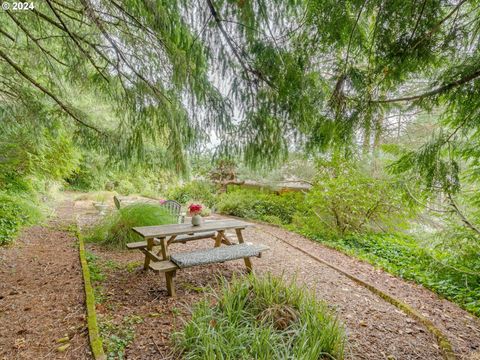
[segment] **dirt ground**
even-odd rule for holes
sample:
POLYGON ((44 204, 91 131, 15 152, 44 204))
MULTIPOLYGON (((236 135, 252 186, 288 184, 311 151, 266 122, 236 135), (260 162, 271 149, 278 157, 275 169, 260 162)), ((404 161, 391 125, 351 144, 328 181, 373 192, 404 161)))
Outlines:
MULTIPOLYGON (((349 257, 285 230, 265 225, 257 225, 244 231, 246 241, 268 245, 271 249, 259 259, 253 258, 255 269, 259 274, 268 272, 289 277, 296 276, 297 281, 304 284, 320 298, 326 301, 345 326, 348 339, 346 359, 442 359, 435 339, 425 327, 398 309, 337 271, 307 256, 289 245, 295 245, 369 283, 412 306, 429 319, 447 335, 459 359, 479 359, 480 345, 480 321, 454 304, 415 284, 396 278, 361 261, 349 257)), ((63 224, 76 220, 80 226, 87 226, 98 217, 89 201, 66 202, 58 210, 59 220, 48 227, 34 227, 23 233, 15 247, 0 250, 0 322, 8 325, 0 327, 0 359, 60 358, 73 359, 89 358, 84 323, 84 299, 77 251, 73 245, 75 241, 68 232, 57 230, 60 219, 63 224), (55 341, 66 333, 72 338, 70 348, 63 354, 55 350, 59 346, 55 341)), ((167 297, 164 276, 157 274, 140 271, 144 256, 138 251, 110 251, 98 246, 87 245, 87 251, 97 256, 96 262, 105 274, 104 280, 93 282, 100 297, 97 311, 104 334, 117 334, 120 330, 131 339, 125 350, 126 359, 173 359, 171 336, 188 317, 190 306, 204 296, 205 290, 216 284, 217 275, 228 277, 245 272, 243 260, 181 270, 176 277, 177 299, 167 297)), ((171 252, 185 251, 212 246, 213 240, 203 240, 192 243, 172 245, 171 252)))
POLYGON ((0 360, 26 359, 91 359, 87 335, 83 283, 75 237, 64 229, 73 222, 73 202, 67 201, 57 206, 57 217, 43 226, 35 226, 23 231, 12 248, 0 248, 0 360), (56 349, 68 344, 68 348, 62 352, 56 349), (68 336, 69 342, 56 342, 68 336))

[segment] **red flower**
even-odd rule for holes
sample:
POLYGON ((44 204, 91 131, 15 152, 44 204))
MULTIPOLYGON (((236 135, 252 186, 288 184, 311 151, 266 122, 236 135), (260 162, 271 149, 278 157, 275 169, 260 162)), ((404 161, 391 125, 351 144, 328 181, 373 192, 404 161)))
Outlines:
POLYGON ((194 215, 199 214, 202 210, 202 205, 200 204, 190 204, 188 208, 190 214, 194 215))

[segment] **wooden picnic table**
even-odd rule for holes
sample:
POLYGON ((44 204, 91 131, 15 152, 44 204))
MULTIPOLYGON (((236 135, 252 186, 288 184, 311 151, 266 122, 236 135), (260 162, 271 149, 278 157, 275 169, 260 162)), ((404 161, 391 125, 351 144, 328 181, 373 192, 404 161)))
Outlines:
POLYGON ((249 256, 260 256, 262 251, 268 250, 267 246, 246 244, 243 237, 242 231, 253 224, 247 222, 233 219, 226 220, 214 220, 206 221, 199 226, 194 226, 188 223, 182 224, 161 225, 157 226, 134 227, 132 230, 142 237, 144 241, 126 245, 128 249, 137 249, 145 253, 144 269, 149 269, 165 273, 168 294, 175 297, 175 292, 174 279, 176 272, 180 267, 178 262, 171 261, 171 255, 169 251, 169 245, 176 243, 185 243, 189 241, 195 241, 209 238, 214 240, 214 248, 219 248, 222 244, 229 245, 235 245, 227 249, 211 249, 203 251, 197 251, 189 253, 184 253, 183 259, 188 259, 188 255, 192 253, 192 257, 200 257, 205 254, 212 256, 215 260, 208 259, 191 266, 206 264, 214 262, 221 262, 238 258, 232 252, 236 251, 237 256, 245 255, 244 259, 245 265, 248 271, 252 271, 253 267, 249 256), (226 230, 234 230, 236 234, 238 242, 236 245, 231 241, 226 234, 226 230), (155 246, 160 246, 160 251, 156 254, 153 250, 155 246))

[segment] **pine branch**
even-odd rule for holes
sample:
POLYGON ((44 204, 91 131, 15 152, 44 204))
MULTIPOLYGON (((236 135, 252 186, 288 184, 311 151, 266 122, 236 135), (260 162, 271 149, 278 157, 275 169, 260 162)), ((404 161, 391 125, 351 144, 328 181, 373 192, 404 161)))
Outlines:
POLYGON ((59 59, 46 49, 40 44, 39 45, 38 38, 37 40, 19 20, 9 11, 6 11, 7 14, 18 27, 24 32, 26 36, 32 40, 42 52, 53 59, 58 63, 64 66, 68 67, 68 64, 67 64, 59 59))
POLYGON ((2 29, 0 27, 0 33, 2 34, 13 42, 15 42, 15 38, 6 32, 2 29))
POLYGON ((427 0, 424 0, 422 6, 420 13, 418 17, 415 25, 411 35, 409 39, 410 42, 413 38, 415 34, 419 24, 424 12, 426 6, 427 0))
POLYGON ((474 72, 460 79, 444 85, 439 87, 438 88, 421 94, 410 96, 396 98, 386 99, 380 100, 382 99, 373 100, 370 102, 375 103, 382 103, 405 102, 420 100, 429 97, 441 94, 450 90, 454 88, 465 84, 480 77, 480 68, 474 72))
POLYGON ((351 44, 353 40, 353 36, 355 31, 357 27, 362 13, 364 8, 368 2, 368 0, 365 0, 359 10, 353 27, 352 28, 350 35, 346 53, 345 64, 344 69, 344 73, 346 73, 347 68, 349 59, 351 44))
POLYGON ((222 34, 233 53, 235 57, 244 71, 248 81, 251 81, 249 74, 250 72, 266 83, 272 88, 275 88, 274 84, 268 79, 259 71, 251 68, 244 60, 239 53, 237 48, 233 42, 233 41, 223 26, 222 21, 212 1, 213 0, 207 0, 208 7, 216 23, 218 28, 222 34))
POLYGON ((98 66, 95 62, 91 56, 81 45, 73 34, 68 28, 63 20, 51 3, 51 1, 50 0, 46 0, 48 4, 52 11, 59 21, 65 31, 80 50, 89 61, 99 74, 108 82, 110 82, 108 78, 98 66))
POLYGON ((448 199, 449 197, 450 204, 453 209, 455 212, 466 226, 478 234, 480 234, 480 229, 479 229, 463 214, 454 200, 452 196, 448 191, 447 194, 448 199))
POLYGON ((55 95, 35 80, 29 75, 17 64, 13 61, 0 49, 0 57, 4 59, 10 66, 14 68, 17 73, 18 73, 35 87, 48 96, 58 104, 62 110, 66 112, 70 116, 81 125, 93 130, 98 133, 104 135, 102 131, 80 119, 72 110, 55 95))
POLYGON ((431 36, 440 29, 441 25, 449 19, 467 0, 462 0, 453 8, 451 12, 436 24, 430 31, 425 34, 413 45, 412 50, 416 48, 418 45, 431 36))
POLYGON ((17 94, 15 94, 9 91, 4 89, 0 89, 0 93, 1 92, 11 97, 12 98, 17 98, 17 94))
POLYGON ((222 34, 234 55, 239 63, 243 69, 248 80, 250 81, 249 76, 250 69, 249 69, 238 52, 236 46, 234 45, 232 40, 228 34, 223 26, 222 21, 220 17, 211 0, 207 0, 207 4, 212 15, 216 23, 218 28, 222 34))
POLYGON ((166 50, 169 50, 162 38, 159 38, 158 35, 149 28, 146 26, 132 14, 127 10, 115 1, 114 0, 110 0, 111 3, 134 22, 136 23, 138 27, 142 29, 146 32, 152 36, 153 36, 164 46, 166 50))
POLYGON ((101 22, 95 14, 93 9, 91 5, 88 0, 81 0, 82 5, 83 5, 87 12, 87 14, 106 39, 109 42, 116 54, 131 71, 142 81, 158 96, 170 102, 172 101, 162 92, 155 86, 146 78, 135 69, 126 58, 125 55, 110 35, 105 29, 101 22))

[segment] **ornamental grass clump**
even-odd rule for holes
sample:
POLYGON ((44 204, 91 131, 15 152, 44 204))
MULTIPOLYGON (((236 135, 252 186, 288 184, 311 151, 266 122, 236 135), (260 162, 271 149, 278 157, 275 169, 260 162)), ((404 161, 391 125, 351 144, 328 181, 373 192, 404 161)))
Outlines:
POLYGON ((249 276, 241 278, 235 277, 230 283, 223 279, 219 290, 214 291, 193 308, 191 319, 186 323, 182 330, 174 335, 176 348, 183 359, 239 359, 300 359, 307 360, 330 359, 343 359, 345 337, 343 328, 336 318, 327 308, 326 304, 315 299, 314 295, 302 287, 297 286, 293 281, 285 283, 283 279, 269 275, 262 277, 249 276))
POLYGON ((131 229, 134 227, 159 225, 175 223, 176 219, 163 206, 155 204, 134 204, 125 207, 108 215, 90 229, 87 234, 87 241, 99 243, 108 247, 123 249, 128 243, 142 240, 131 229))

